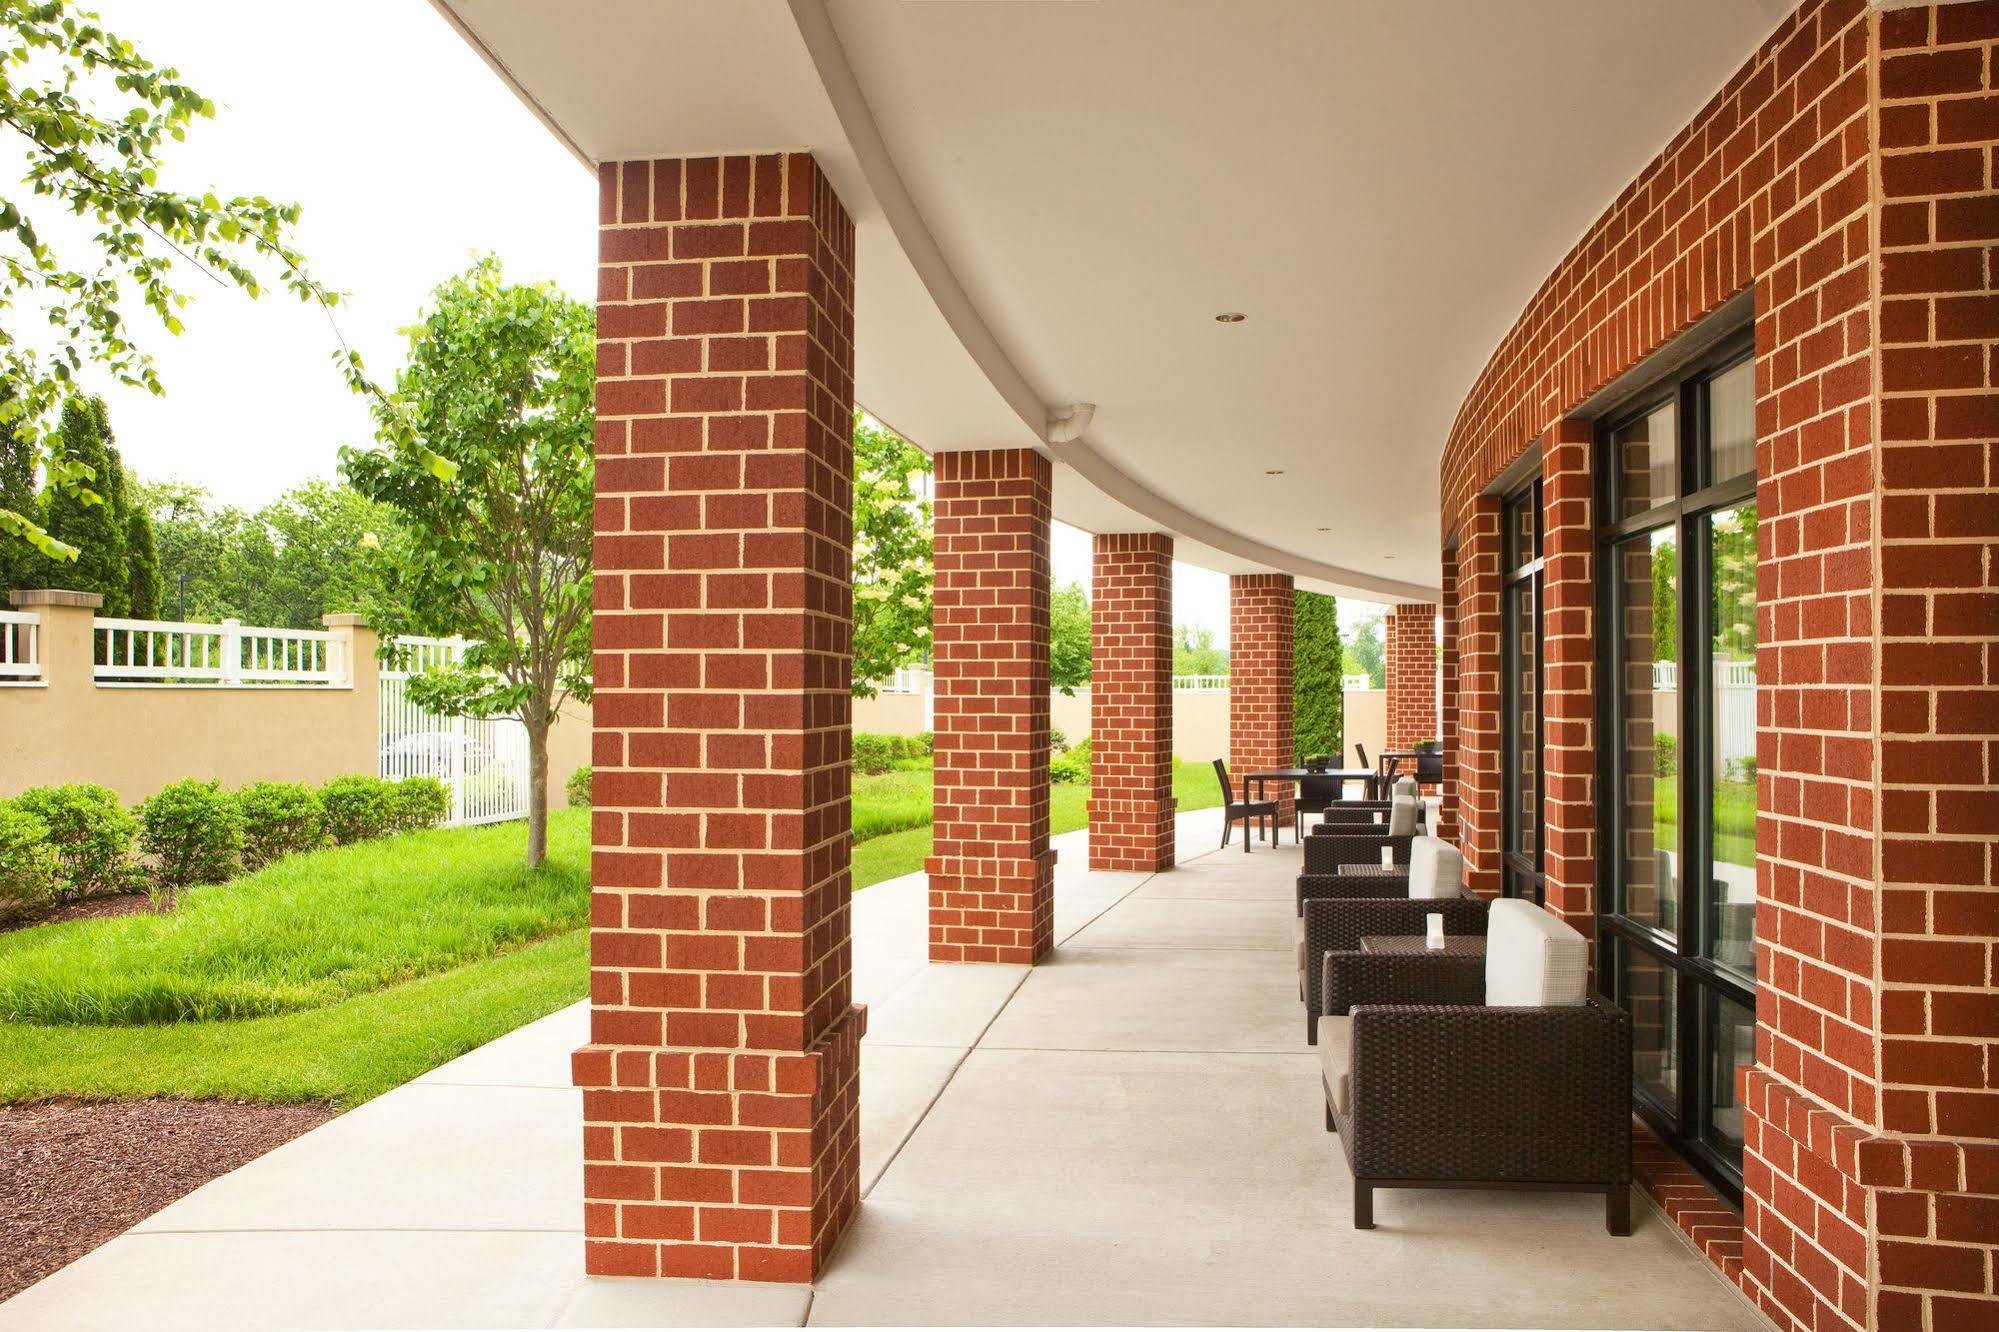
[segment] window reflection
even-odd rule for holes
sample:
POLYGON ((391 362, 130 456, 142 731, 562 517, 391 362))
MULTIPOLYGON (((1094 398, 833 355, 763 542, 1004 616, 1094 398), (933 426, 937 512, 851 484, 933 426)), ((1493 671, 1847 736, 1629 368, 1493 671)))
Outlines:
POLYGON ((1617 469, 1617 487, 1621 517, 1629 518, 1678 497, 1679 492, 1676 403, 1670 401, 1612 435, 1612 451, 1617 469))
POLYGON ((1712 678, 1708 745, 1713 772, 1710 841, 1712 868, 1709 897, 1708 956, 1721 965, 1753 977, 1756 894, 1755 842, 1757 798, 1756 718, 1756 507, 1752 504, 1715 512, 1708 521, 1711 631, 1710 652, 1712 678))
POLYGON ((1709 386, 1709 422, 1706 480, 1710 484, 1725 481, 1753 472, 1755 464, 1755 398, 1753 361, 1744 361, 1713 379, 1709 386))
POLYGON ((1738 1069, 1754 1064, 1755 1016, 1752 1010, 1719 995, 1709 996, 1709 1028, 1707 1036, 1707 1060, 1708 1064, 1706 1134, 1709 1143, 1731 1159, 1739 1159, 1743 1146, 1743 1112, 1737 1098, 1738 1069))
POLYGON ((1624 773, 1623 912, 1630 917, 1669 932, 1678 929, 1678 836, 1677 795, 1679 716, 1677 657, 1678 589, 1677 552, 1671 528, 1661 528, 1615 547, 1614 561, 1620 577, 1619 598, 1623 680, 1622 764, 1624 773))
POLYGON ((1619 943, 1623 955, 1624 1001, 1632 1020, 1634 1069, 1637 1084, 1669 1108, 1677 1104, 1679 1085, 1678 1010, 1678 974, 1646 951, 1627 943, 1619 943))

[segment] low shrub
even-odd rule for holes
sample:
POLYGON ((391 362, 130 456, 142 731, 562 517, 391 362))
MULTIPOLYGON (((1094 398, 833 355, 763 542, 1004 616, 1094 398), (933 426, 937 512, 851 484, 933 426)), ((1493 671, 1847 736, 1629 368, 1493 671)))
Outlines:
POLYGON ((867 733, 854 733, 853 738, 853 766, 856 773, 867 775, 881 774, 892 770, 897 756, 894 743, 896 737, 867 733))
POLYGON ((588 808, 592 802, 592 768, 589 764, 578 768, 570 775, 565 784, 565 793, 569 807, 588 808))
POLYGON ((244 843, 243 817, 235 800, 221 789, 219 782, 187 779, 164 788, 141 806, 142 846, 154 859, 154 881, 170 903, 182 887, 225 881, 239 871, 244 843))
POLYGON ((432 777, 416 776, 403 779, 390 785, 387 793, 388 831, 397 833, 433 828, 441 825, 449 814, 450 800, 448 791, 442 782, 432 777))
POLYGON ((59 862, 48 825, 40 818, 12 802, 0 801, 0 913, 11 914, 45 905, 56 898, 59 872, 59 862))
POLYGON ((1060 784, 1087 784, 1091 779, 1091 762, 1092 748, 1091 741, 1087 738, 1051 760, 1050 768, 1051 781, 1060 784))
POLYGON ((319 796, 304 784, 262 781, 242 787, 233 795, 242 820, 244 842, 242 857, 245 868, 253 871, 286 856, 318 847, 325 839, 324 811, 319 796))
POLYGON ((1059 754, 1067 751, 1072 747, 1065 733, 1060 728, 1050 727, 1050 744, 1052 751, 1059 754))
POLYGON ((934 752, 934 733, 930 731, 924 731, 917 734, 913 739, 924 757, 931 756, 934 752))
POLYGON ((77 898, 129 890, 137 883, 138 871, 131 852, 136 823, 113 792, 96 784, 77 784, 31 788, 12 800, 15 808, 42 821, 58 864, 55 894, 57 898, 77 898))
POLYGON ((356 774, 334 778, 321 787, 319 795, 323 808, 326 832, 336 844, 347 845, 383 836, 390 829, 391 811, 390 784, 379 778, 356 774))
POLYGON ((1655 777, 1670 778, 1678 775, 1677 737, 1666 734, 1658 734, 1653 737, 1655 777))

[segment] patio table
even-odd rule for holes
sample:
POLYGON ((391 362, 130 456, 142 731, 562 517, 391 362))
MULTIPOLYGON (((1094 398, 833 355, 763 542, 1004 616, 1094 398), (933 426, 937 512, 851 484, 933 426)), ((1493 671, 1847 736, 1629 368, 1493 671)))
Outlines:
POLYGON ((1252 771, 1244 775, 1245 786, 1253 790, 1253 799, 1262 799, 1266 782, 1296 783, 1309 778, 1331 778, 1339 781, 1340 799, 1345 799, 1346 783, 1350 781, 1366 781, 1376 775, 1373 768, 1330 768, 1322 770, 1310 770, 1303 768, 1284 768, 1252 771))
POLYGON ((1441 948, 1431 949, 1423 935, 1395 935, 1391 936, 1363 936, 1360 940, 1360 952, 1372 954, 1425 954, 1451 956, 1483 956, 1486 950, 1486 939, 1479 935, 1447 935, 1441 948))

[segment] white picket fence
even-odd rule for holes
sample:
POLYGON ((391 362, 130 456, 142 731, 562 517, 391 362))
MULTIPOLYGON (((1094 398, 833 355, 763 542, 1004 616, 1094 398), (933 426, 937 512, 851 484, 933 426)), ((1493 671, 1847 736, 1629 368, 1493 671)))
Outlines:
POLYGON ((447 823, 457 825, 481 824, 523 818, 527 815, 529 776, 527 732, 519 720, 445 717, 424 710, 408 697, 407 684, 412 675, 460 663, 466 644, 462 638, 403 637, 393 642, 380 675, 378 776, 391 779, 419 776, 436 778, 445 786, 451 801, 447 823))

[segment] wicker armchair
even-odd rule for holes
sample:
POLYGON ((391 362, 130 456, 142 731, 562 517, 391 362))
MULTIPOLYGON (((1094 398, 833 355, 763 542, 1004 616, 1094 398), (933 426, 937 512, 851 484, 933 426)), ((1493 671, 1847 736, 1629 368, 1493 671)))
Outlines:
MULTIPOLYGON (((1328 954, 1356 954, 1363 936, 1420 936, 1426 932, 1428 914, 1442 914, 1446 934, 1474 935, 1484 933, 1488 908, 1483 900, 1469 894, 1444 898, 1412 898, 1404 895, 1313 899, 1305 903, 1303 919, 1303 994, 1308 1044, 1318 1043, 1322 1015, 1330 1011, 1343 1015, 1350 1004, 1344 1002, 1337 1010, 1328 1010, 1324 988, 1325 960, 1328 954)), ((1424 963, 1440 959, 1417 958, 1424 963)))
POLYGON ((1603 1193, 1609 1233, 1629 1235, 1631 1024, 1626 1012, 1582 991, 1582 937, 1530 904, 1508 900, 1493 908, 1487 958, 1333 953, 1323 959, 1320 989, 1351 1006, 1348 1015, 1329 1014, 1321 1054, 1327 1128, 1339 1134, 1353 1177, 1355 1228, 1373 1228, 1372 1195, 1376 1187, 1469 1187, 1603 1193), (1551 939, 1555 930, 1573 938, 1554 941, 1576 957, 1572 976, 1557 962, 1521 991, 1520 970, 1535 966, 1530 951, 1551 939), (1546 918, 1531 924, 1522 912, 1546 918), (1510 966, 1513 979, 1495 979, 1510 966))

